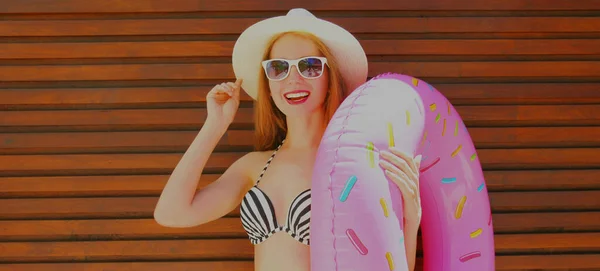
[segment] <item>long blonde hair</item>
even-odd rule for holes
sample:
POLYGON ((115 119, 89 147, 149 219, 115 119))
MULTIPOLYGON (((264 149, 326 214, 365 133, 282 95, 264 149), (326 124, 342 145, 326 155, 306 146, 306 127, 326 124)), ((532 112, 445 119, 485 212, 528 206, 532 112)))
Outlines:
MULTIPOLYGON (((262 68, 260 74, 257 99, 254 104, 255 112, 255 150, 262 151, 273 150, 282 142, 286 135, 287 129, 286 116, 277 107, 271 97, 268 81, 262 68)), ((291 34, 306 38, 314 42, 318 49, 328 60, 329 74, 329 90, 326 95, 323 105, 324 109, 324 121, 328 123, 337 109, 348 94, 346 87, 339 71, 337 67, 337 63, 333 55, 324 43, 311 33, 301 32, 286 32, 274 36, 270 41, 263 56, 263 60, 268 59, 273 45, 278 39, 287 34, 291 34)))

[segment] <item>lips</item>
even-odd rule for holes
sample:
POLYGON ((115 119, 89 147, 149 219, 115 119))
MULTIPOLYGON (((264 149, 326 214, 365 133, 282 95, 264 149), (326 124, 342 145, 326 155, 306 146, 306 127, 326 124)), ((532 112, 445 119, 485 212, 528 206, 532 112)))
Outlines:
POLYGON ((304 103, 308 98, 310 96, 310 92, 305 90, 295 90, 297 91, 293 91, 285 93, 284 96, 287 102, 292 105, 304 103))

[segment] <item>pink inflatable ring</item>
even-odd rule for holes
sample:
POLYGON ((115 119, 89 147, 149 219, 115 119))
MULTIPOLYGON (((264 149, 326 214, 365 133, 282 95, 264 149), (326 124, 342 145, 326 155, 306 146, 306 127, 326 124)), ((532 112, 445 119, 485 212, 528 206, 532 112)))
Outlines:
POLYGON ((421 227, 424 259, 424 270, 439 271, 475 270, 480 271, 495 270, 494 237, 489 199, 481 166, 473 142, 457 111, 441 93, 425 82, 409 76, 389 73, 376 77, 356 89, 342 104, 329 123, 319 148, 313 174, 311 222, 311 271, 349 271, 384 270, 403 271, 408 269, 403 241, 402 196, 397 186, 386 178, 382 169, 378 164, 379 151, 394 146, 408 153, 423 155, 420 170, 420 188, 423 212, 421 227))

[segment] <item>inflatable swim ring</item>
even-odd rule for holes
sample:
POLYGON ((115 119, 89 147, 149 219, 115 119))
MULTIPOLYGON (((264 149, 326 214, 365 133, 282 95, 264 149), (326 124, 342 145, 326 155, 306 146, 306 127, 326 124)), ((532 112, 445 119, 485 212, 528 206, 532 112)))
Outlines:
POLYGON ((404 271, 408 269, 403 242, 402 221, 402 199, 400 191, 395 184, 387 179, 378 163, 379 151, 394 146, 405 152, 423 156, 420 168, 420 190, 423 210, 421 228, 424 259, 424 270, 443 271, 475 270, 480 271, 495 270, 494 237, 489 199, 482 169, 472 140, 458 113, 445 97, 433 87, 425 82, 410 76, 390 73, 377 76, 359 87, 348 96, 334 115, 327 128, 319 148, 313 173, 311 223, 311 271, 350 271, 385 270, 404 271))

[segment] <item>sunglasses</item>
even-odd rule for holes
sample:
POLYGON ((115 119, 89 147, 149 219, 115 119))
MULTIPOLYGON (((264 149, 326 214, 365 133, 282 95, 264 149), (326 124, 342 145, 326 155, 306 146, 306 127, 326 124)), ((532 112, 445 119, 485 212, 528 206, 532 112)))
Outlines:
POLYGON ((327 64, 327 59, 323 57, 310 56, 312 57, 306 57, 294 60, 280 59, 271 59, 263 61, 262 64, 268 79, 274 81, 280 81, 286 79, 290 73, 290 66, 296 66, 298 73, 303 77, 307 79, 315 79, 322 76, 325 64, 327 64))

